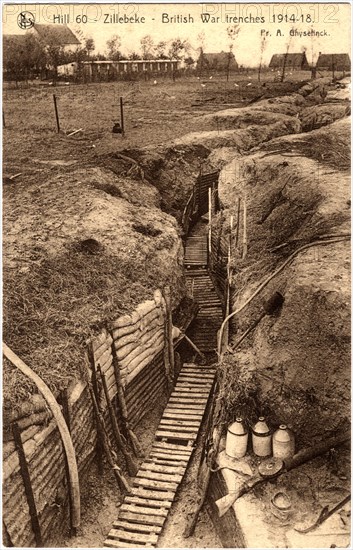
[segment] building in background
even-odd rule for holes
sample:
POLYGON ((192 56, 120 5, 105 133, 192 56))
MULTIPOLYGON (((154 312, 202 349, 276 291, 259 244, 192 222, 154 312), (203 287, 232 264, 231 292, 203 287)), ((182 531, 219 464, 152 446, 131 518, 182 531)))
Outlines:
POLYGON ((65 25, 53 24, 54 25, 36 24, 29 31, 46 46, 58 47, 62 48, 65 53, 73 52, 82 44, 74 34, 69 27, 65 25))
POLYGON ((274 54, 271 59, 269 66, 270 69, 275 70, 282 70, 284 66, 288 70, 294 71, 297 70, 310 70, 310 69, 305 52, 300 53, 294 53, 274 54))

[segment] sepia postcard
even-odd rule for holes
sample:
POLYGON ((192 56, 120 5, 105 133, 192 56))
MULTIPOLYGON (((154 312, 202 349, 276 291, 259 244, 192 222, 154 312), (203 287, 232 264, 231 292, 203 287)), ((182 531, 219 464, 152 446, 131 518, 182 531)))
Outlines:
POLYGON ((238 3, 2 3, 2 205, 3 323, 2 388, 3 406, 2 547, 138 548, 351 548, 350 442, 351 388, 351 195, 351 6, 349 2, 254 2, 238 3))

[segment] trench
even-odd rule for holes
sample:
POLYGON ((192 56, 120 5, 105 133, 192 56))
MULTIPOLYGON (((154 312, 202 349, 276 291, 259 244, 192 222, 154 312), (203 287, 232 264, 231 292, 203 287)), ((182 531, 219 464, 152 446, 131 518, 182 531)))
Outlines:
MULTIPOLYGON (((150 454, 133 482, 133 495, 126 498, 116 521, 105 542, 106 547, 134 547, 137 543, 141 546, 157 546, 175 497, 180 488, 194 448, 199 441, 199 432, 209 413, 207 406, 214 376, 212 369, 217 361, 217 334, 225 317, 229 314, 231 300, 227 269, 222 261, 225 245, 220 236, 210 230, 211 216, 219 212, 221 216, 217 187, 219 173, 210 173, 199 176, 183 213, 182 224, 184 232, 184 265, 187 291, 198 306, 198 312, 186 332, 194 347, 183 341, 179 348, 183 366, 176 374, 176 385, 161 419, 150 454)), ((229 514, 222 521, 217 517, 215 508, 210 505, 210 514, 223 545, 240 547, 245 546, 241 528, 229 528, 229 522, 237 524, 236 516, 229 514)), ((208 496, 211 501, 227 493, 227 488, 219 473, 212 477, 208 496)), ((262 217, 261 223, 265 223, 272 214, 272 210, 262 217)), ((275 208, 281 206, 280 195, 275 200, 275 208)))
POLYGON ((211 246, 208 222, 212 212, 211 203, 217 201, 218 171, 199 176, 183 214, 183 227, 186 232, 184 246, 184 264, 187 290, 198 308, 196 315, 185 334, 185 338, 193 353, 190 363, 185 361, 185 353, 181 352, 181 369, 176 369, 170 395, 156 431, 150 452, 143 460, 136 475, 132 481, 132 489, 125 497, 113 526, 104 542, 104 546, 112 548, 141 547, 156 547, 176 495, 182 482, 198 440, 202 425, 209 413, 209 401, 215 385, 216 366, 217 334, 223 319, 223 307, 209 270, 211 251, 211 246))
MULTIPOLYGON (((183 214, 182 224, 184 233, 184 271, 188 292, 197 305, 198 311, 185 333, 196 349, 185 339, 181 338, 175 349, 182 359, 182 367, 176 367, 173 391, 161 418, 150 453, 143 461, 136 476, 132 482, 133 492, 127 496, 105 542, 106 547, 157 546, 163 527, 182 484, 192 457, 199 442, 202 429, 208 418, 209 395, 212 391, 214 380, 214 365, 217 360, 217 333, 230 307, 231 296, 227 295, 227 274, 224 258, 227 245, 221 233, 210 232, 210 215, 217 213, 222 218, 217 191, 218 172, 199 175, 183 214)), ((223 496, 225 488, 219 478, 212 480, 211 494, 223 496)), ((214 524, 226 533, 226 522, 234 522, 234 516, 228 517, 224 524, 216 518, 214 524)), ((273 214, 272 209, 261 220, 264 225, 273 214)), ((244 546, 241 540, 233 541, 229 546, 244 546)), ((155 385, 151 381, 148 389, 155 385)), ((148 406, 147 396, 144 404, 148 406)))

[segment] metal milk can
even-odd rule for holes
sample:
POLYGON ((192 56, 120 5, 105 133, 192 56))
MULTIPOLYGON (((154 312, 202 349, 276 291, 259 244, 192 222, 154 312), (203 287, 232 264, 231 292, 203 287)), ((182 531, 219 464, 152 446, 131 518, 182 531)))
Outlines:
POLYGON ((286 425, 281 424, 278 429, 273 435, 272 443, 273 449, 273 456, 282 459, 290 458, 293 457, 295 450, 295 444, 294 435, 292 431, 288 429, 286 425))
POLYGON ((253 450, 254 454, 260 457, 266 457, 270 455, 272 450, 271 441, 272 439, 271 432, 266 422, 264 417, 258 417, 258 421, 252 428, 252 442, 253 450))
POLYGON ((229 425, 227 432, 226 443, 226 454, 231 457, 236 458, 240 458, 245 456, 247 448, 248 436, 248 432, 246 429, 242 418, 238 417, 235 422, 229 425))

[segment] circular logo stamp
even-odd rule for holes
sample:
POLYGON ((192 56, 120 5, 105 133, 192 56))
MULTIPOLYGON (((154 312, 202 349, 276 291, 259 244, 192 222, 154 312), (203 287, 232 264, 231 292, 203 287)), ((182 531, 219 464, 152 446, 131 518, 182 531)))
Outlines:
POLYGON ((18 26, 22 29, 29 29, 33 27, 35 23, 35 19, 33 14, 32 13, 28 11, 23 11, 25 12, 22 12, 18 15, 17 20, 18 26))

